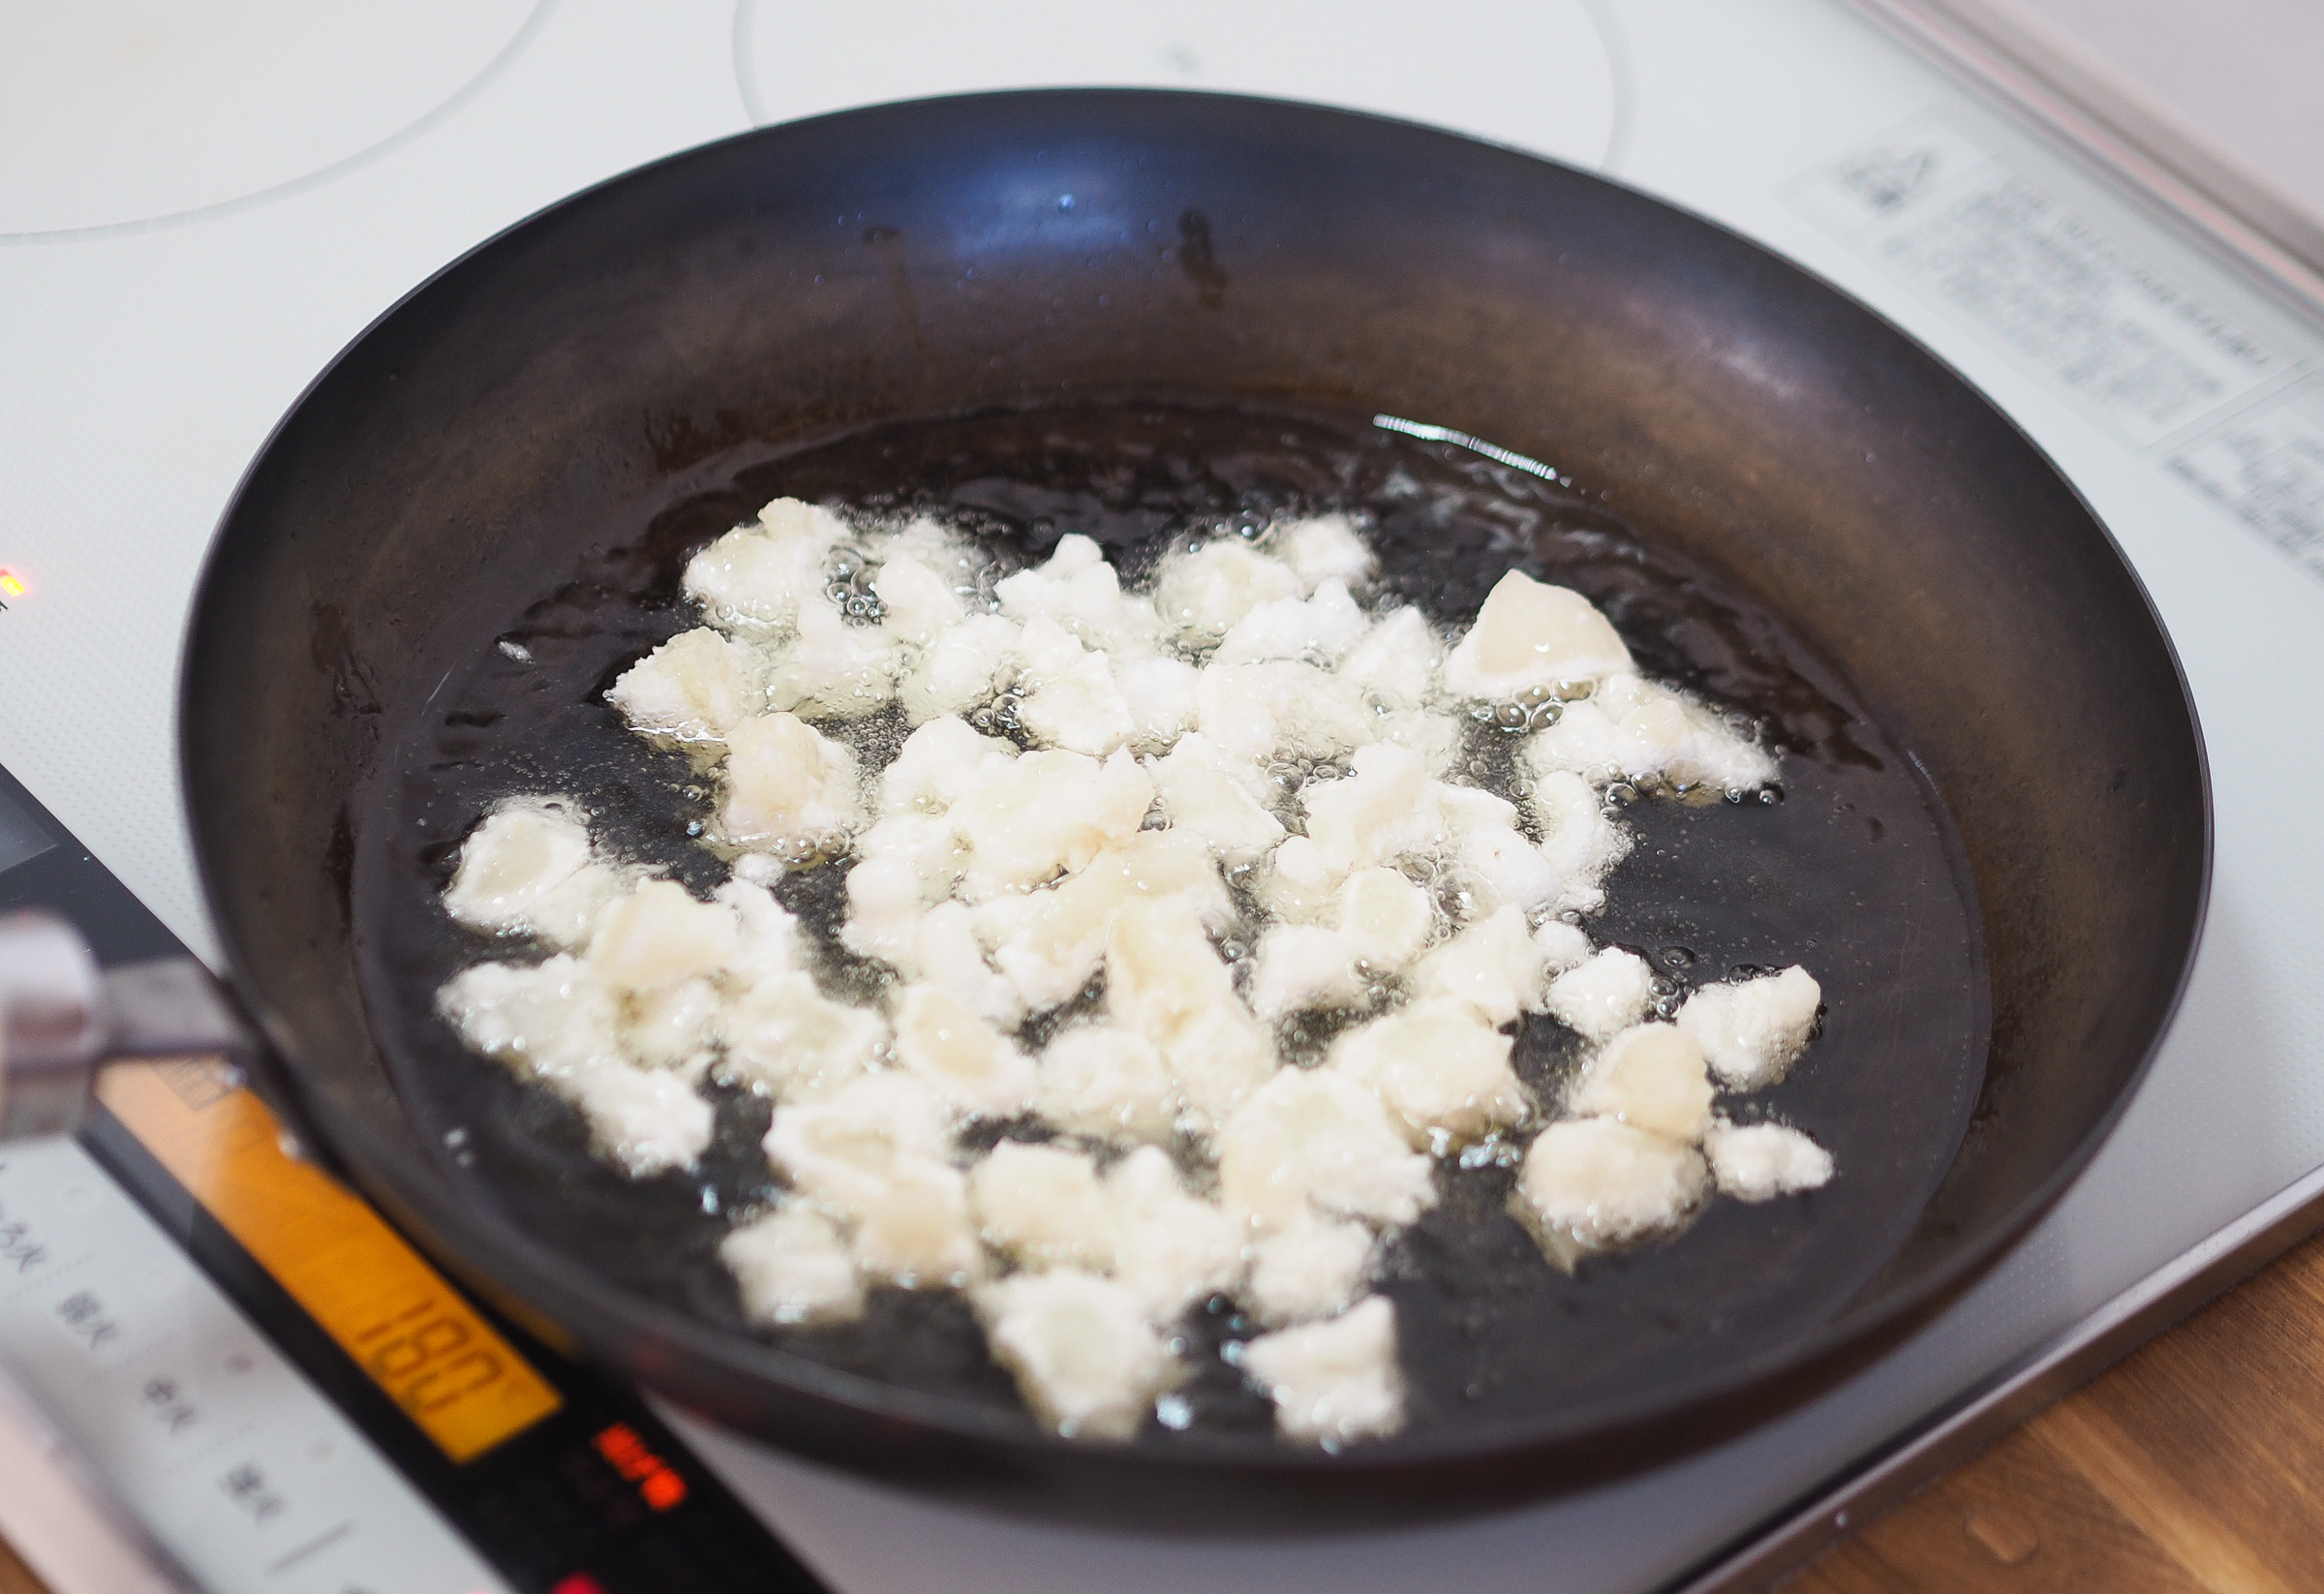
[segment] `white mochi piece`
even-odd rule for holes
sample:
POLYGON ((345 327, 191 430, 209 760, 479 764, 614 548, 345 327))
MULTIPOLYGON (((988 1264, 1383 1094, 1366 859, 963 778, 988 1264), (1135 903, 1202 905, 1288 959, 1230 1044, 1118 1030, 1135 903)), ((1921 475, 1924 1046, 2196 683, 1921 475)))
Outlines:
POLYGON ((924 984, 906 987, 896 1023, 895 1051, 899 1063, 958 1111, 1001 1118, 1026 1110, 1034 1094, 1033 1063, 1014 1042, 945 991, 924 984))
POLYGON ((719 1244, 719 1259, 736 1280, 747 1318, 762 1326, 818 1326, 851 1321, 861 1315, 865 1298, 845 1239, 824 1215, 800 1205, 783 1205, 733 1229, 719 1244))
POLYGON ((1025 753, 951 808, 948 817, 968 854, 961 894, 973 904, 1003 891, 1028 889, 1086 866, 1098 853, 1138 834, 1154 796, 1151 780, 1125 749, 1104 761, 1060 749, 1025 753))
POLYGON ((1281 1229, 1262 1236, 1251 1245, 1252 1259, 1246 1293, 1253 1315, 1266 1326, 1279 1327, 1338 1314, 1364 1293, 1375 1243, 1373 1233, 1361 1224, 1301 1215, 1281 1229))
POLYGON ((1405 606, 1381 615, 1348 651, 1338 665, 1340 675, 1362 689, 1376 703, 1410 711, 1423 703, 1432 691, 1444 656, 1444 645, 1420 609, 1405 606))
POLYGON ((1261 603, 1300 597, 1303 588, 1299 574, 1291 566, 1231 538, 1218 538, 1190 551, 1175 551, 1164 558, 1154 593, 1154 604, 1164 625, 1178 631, 1182 647, 1207 648, 1225 636, 1234 625, 1261 603))
POLYGON ((1117 1142, 1168 1142, 1174 1134, 1178 1102, 1175 1080, 1159 1050, 1144 1035, 1111 1024, 1082 1024, 1060 1029, 1041 1055, 1037 1072, 1036 1111, 1046 1121, 1064 1131, 1117 1142))
POLYGON ((799 612, 796 637, 779 647, 768 669, 765 693, 769 707, 821 718, 857 718, 876 712, 893 700, 903 660, 896 643, 876 626, 849 624, 828 600, 809 604, 799 612))
POLYGON ((1772 1123, 1737 1125, 1722 1121, 1711 1129, 1704 1146, 1713 1177, 1721 1192, 1751 1204, 1823 1186, 1834 1175, 1834 1162, 1831 1153, 1798 1129, 1772 1123))
POLYGON ((1258 800, 1259 779, 1250 760, 1229 758, 1213 740, 1199 731, 1181 737, 1166 755, 1147 766, 1171 827, 1197 835, 1223 859, 1233 863, 1255 860, 1270 851, 1286 836, 1281 822, 1258 800))
POLYGON ((1589 1040, 1604 1042, 1639 1021, 1652 1001, 1652 970, 1642 958, 1618 948, 1605 948, 1550 981, 1544 1005, 1546 1011, 1589 1040))
POLYGON ((1147 1037, 1161 1054, 1177 1085, 1189 1126, 1203 1131, 1222 1122, 1279 1065, 1272 1041, 1237 1000, 1230 969, 1209 941, 1195 907, 1183 900, 1124 903, 1109 930, 1106 960, 1108 1012, 1114 1023, 1147 1037))
POLYGON ((643 1067, 674 1070, 697 1081, 709 1068, 720 1032, 723 999, 711 979, 698 977, 632 994, 624 1005, 623 1049, 629 1059, 643 1067))
POLYGON ((1278 1430, 1288 1436, 1335 1448, 1353 1440, 1393 1433, 1404 1422, 1403 1385, 1398 1365, 1394 1308, 1387 1298, 1374 1295, 1334 1319, 1283 1330, 1251 1340, 1243 1347, 1239 1365, 1274 1399, 1278 1430))
POLYGON ((1381 720, 1357 683, 1302 660, 1278 660, 1254 664, 1209 664, 1199 671, 1195 682, 1196 724, 1232 756, 1262 760, 1273 757, 1337 759, 1378 738, 1381 720))
POLYGON ((737 960, 740 949, 739 928, 733 909, 721 903, 701 903, 674 881, 648 878, 601 912, 586 957, 593 970, 609 985, 626 992, 644 992, 690 979, 722 975, 737 960))
POLYGON ((754 887, 770 889, 783 878, 786 872, 783 864, 765 855, 756 853, 743 853, 734 858, 730 878, 754 887))
POLYGON ((1042 1421, 1066 1437, 1125 1440, 1134 1436, 1158 1395, 1176 1383, 1181 1372, 1153 1328, 1136 1292, 1121 1283, 1087 1272, 1058 1270, 1013 1275, 978 1289, 972 1298, 994 1359, 1014 1374, 1022 1394, 1042 1421))
POLYGON ((789 862, 805 862, 837 844, 863 821, 863 808, 855 756, 846 746, 824 737, 793 714, 779 712, 741 722, 729 735, 725 796, 719 821, 727 840, 740 847, 770 852, 789 862))
POLYGON ((1608 813, 1601 798, 1584 778, 1572 772, 1551 772, 1537 779, 1529 800, 1544 837, 1540 850, 1561 879, 1560 895, 1552 906, 1557 911, 1596 912, 1605 904, 1605 879, 1629 853, 1634 840, 1627 828, 1608 813))
POLYGON ((692 1166, 711 1141, 714 1110, 682 1076, 666 1071, 643 1069, 620 1062, 602 1062, 545 1077, 586 1118, 598 1151, 636 1179, 692 1166))
POLYGON ((723 1073, 731 1080, 791 1101, 824 1099, 866 1073, 884 1059, 889 1042, 887 1024, 876 1012, 822 996, 808 973, 792 972, 760 979, 730 999, 720 1022, 724 1040, 723 1073))
POLYGON ((1822 996, 1819 983, 1797 965, 1737 983, 1704 986, 1693 994, 1679 1011, 1676 1024, 1698 1042, 1713 1072, 1728 1088, 1754 1090, 1781 1080, 1810 1041, 1822 996))
POLYGON ((921 812, 890 814, 856 835, 853 847, 860 861, 894 861, 905 866, 931 905, 948 896, 964 864, 964 855, 947 816, 921 812))
POLYGON ((759 654, 750 646, 705 626, 677 635, 625 672, 604 694, 634 730, 657 740, 680 744, 719 742, 733 725, 757 712, 763 701, 759 654))
POLYGON ((1115 1021, 1157 1040, 1190 1018, 1234 999, 1231 972, 1210 943, 1198 910, 1191 904, 1165 899, 1157 902, 1134 901, 1119 904, 1107 930, 1107 1003, 1115 1021))
POLYGON ((1180 1095, 1180 1128, 1197 1135, 1213 1133, 1279 1066, 1280 1059, 1270 1033, 1238 1006, 1222 1004, 1190 1015, 1157 1042, 1180 1095))
POLYGON ((1025 624, 1029 632, 1035 620, 1049 622, 1074 634, 1091 649, 1123 659, 1148 655, 1156 646, 1163 628, 1149 599, 1121 592, 1116 572, 1095 541, 1086 536, 1070 534, 1060 538, 1049 562, 1038 567, 1020 571, 999 581, 994 589, 1005 614, 1025 624))
POLYGON ((1275 554, 1297 573, 1304 590, 1313 593, 1327 580, 1336 580, 1351 588, 1361 586, 1376 571, 1376 558, 1349 516, 1343 513, 1328 513, 1275 526, 1269 539, 1275 554))
MULTIPOLYGON (((1544 922, 1533 934, 1534 945, 1543 957, 1546 974, 1555 975, 1580 965, 1592 955, 1592 946, 1586 934, 1576 925, 1553 919, 1544 922)), ((1538 1004, 1528 1003, 1528 1011, 1542 1011, 1538 1004)))
POLYGON ((951 1148, 947 1113, 935 1093, 912 1076, 887 1070, 856 1077, 822 1100, 780 1104, 762 1145, 771 1162, 801 1195, 852 1219, 889 1185, 898 1167, 923 1162, 940 1163, 951 1148))
POLYGON ((892 1164, 884 1180, 858 1204, 850 1249, 858 1272, 906 1288, 963 1287, 985 1273, 984 1258, 970 1217, 965 1180, 959 1170, 932 1159, 910 1159, 892 1164))
POLYGON ((838 932, 839 942, 850 952, 887 965, 907 979, 917 979, 921 972, 918 957, 919 938, 930 907, 925 880, 899 857, 862 860, 850 870, 846 880, 847 915, 838 932))
POLYGON ((584 944, 600 911, 621 890, 622 879, 615 870, 594 860, 590 837, 576 808, 561 798, 523 798, 501 804, 463 840, 455 875, 442 897, 447 912, 462 925, 492 935, 531 935, 559 949, 584 944))
POLYGON ((1440 779, 1452 772, 1463 734, 1461 719, 1428 708, 1407 710, 1376 711, 1369 726, 1371 742, 1402 747, 1417 754, 1432 778, 1440 779))
POLYGON ((1100 1272, 1112 1270, 1115 1254, 1112 1211, 1089 1154, 1056 1146, 1003 1141, 969 1171, 968 1183, 972 1211, 983 1241, 1028 1271, 1071 1267, 1100 1272))
POLYGON ((919 515, 899 526, 876 531, 862 540, 873 561, 883 566, 898 560, 912 560, 944 578, 957 593, 975 588, 982 570, 993 562, 989 554, 932 516, 919 515))
POLYGON ((762 508, 758 521, 726 534, 689 561, 683 577, 685 596, 702 605, 713 624, 753 631, 778 632, 794 627, 803 606, 823 602, 830 551, 850 534, 846 524, 831 511, 791 499, 777 499, 762 508))
POLYGON ((713 899, 735 914, 738 945, 726 968, 730 979, 741 984, 780 975, 799 967, 804 950, 797 920, 763 884, 733 876, 714 891, 713 899))
POLYGON ((1153 1322, 1168 1323, 1192 1303, 1236 1287, 1244 1270, 1242 1226, 1221 1208, 1187 1192, 1168 1153, 1152 1145, 1132 1151, 1111 1169, 1104 1181, 1113 1223, 1115 1275, 1138 1296, 1153 1322))
POLYGON ((1277 727, 1276 703, 1264 673, 1255 666, 1201 668, 1196 678, 1196 726, 1231 759, 1259 763, 1273 757, 1277 727))
POLYGON ((1338 931, 1321 926, 1278 925, 1265 931, 1258 943, 1250 988, 1250 1006, 1259 1017, 1271 1021, 1300 1010, 1344 1008, 1365 1004, 1372 982, 1357 967, 1357 957, 1346 938, 1338 931))
POLYGON ((1211 662, 1217 665, 1253 664, 1271 660, 1301 659, 1324 665, 1336 664, 1368 630, 1367 618, 1352 598, 1345 582, 1333 576, 1323 581, 1310 598, 1286 598, 1259 604, 1233 625, 1220 641, 1211 662))
POLYGON ((884 961, 908 975, 917 973, 916 939, 925 912, 949 895, 966 858, 946 819, 924 813, 902 813, 882 819, 856 837, 857 862, 849 868, 844 884, 849 911, 839 935, 843 945, 860 955, 884 961))
POLYGON ((879 811, 884 816, 905 813, 943 814, 961 798, 973 791, 1016 758, 1020 750, 1004 740, 982 735, 958 717, 949 715, 926 720, 913 730, 879 776, 879 811))
POLYGON ((1447 826, 1422 759, 1408 749, 1383 743, 1364 748, 1353 756, 1351 776, 1341 780, 1312 783, 1300 793, 1308 837, 1330 865, 1347 870, 1392 863, 1402 858, 1428 855, 1447 840, 1447 826))
POLYGON ((1037 746, 1060 748, 1101 758, 1130 739, 1137 728, 1134 715, 1115 677, 1108 654, 1086 650, 1077 638, 1044 616, 1028 620, 1015 649, 1020 682, 1026 690, 1017 709, 1018 723, 1037 746))
POLYGON ((1713 1090, 1700 1049, 1691 1035, 1670 1024, 1651 1023, 1633 1027, 1616 1035, 1585 1064, 1575 1082, 1570 1105, 1575 1115, 1610 1118, 1680 1143, 1699 1142, 1711 1125, 1713 1090))
POLYGON ((967 609, 953 578, 909 553, 894 553, 884 560, 870 584, 883 610, 879 628, 892 641, 923 648, 965 618, 967 609))
POLYGON ((1495 1027, 1512 1023, 1522 1013, 1535 1010, 1544 996, 1548 962, 1528 926, 1524 913, 1512 904, 1467 927, 1448 942, 1427 953, 1414 967, 1409 982, 1416 1001, 1452 1001, 1462 1003, 1487 1025, 1495 1027))
POLYGON ((605 907, 622 897, 635 877, 635 871, 601 862, 591 862, 533 901, 525 913, 533 936, 547 946, 560 950, 581 950, 588 943, 605 907))
POLYGON ((1262 907, 1279 919, 1292 924, 1329 924, 1337 908, 1338 891, 1350 871, 1327 857, 1309 837, 1293 835, 1282 842, 1269 858, 1267 867, 1257 877, 1252 889, 1262 907))
POLYGON ((1533 1144, 1522 1165, 1512 1209, 1534 1229, 1551 1262, 1569 1269, 1579 1254, 1617 1247, 1678 1225, 1702 1195, 1709 1178, 1702 1157, 1694 1148, 1608 1118, 1569 1119, 1549 1125, 1533 1144))
POLYGON ((1456 839, 1471 832, 1510 829, 1516 825, 1518 816, 1516 805, 1493 792, 1475 786, 1431 780, 1428 792, 1438 805, 1448 833, 1456 839))
POLYGON ((437 996, 438 1007, 471 1049, 501 1061, 524 1079, 570 1073, 621 1059, 620 998, 586 964, 569 954, 560 954, 535 966, 489 962, 472 966, 445 983, 437 996))
POLYGON ((1217 1134, 1220 1188, 1227 1205, 1247 1211, 1264 1224, 1288 1224, 1309 1204, 1322 1212, 1395 1224, 1410 1223, 1436 1201, 1428 1158, 1413 1150, 1373 1089, 1337 1070, 1286 1068, 1267 1079, 1217 1134))
POLYGON ((1567 889, 1560 872, 1515 826, 1514 805, 1505 818, 1496 814, 1475 822, 1461 822, 1450 801, 1442 804, 1456 835, 1449 863, 1459 885, 1463 918, 1485 917, 1509 905, 1530 914, 1556 908, 1567 889))
POLYGON ((942 717, 966 713, 994 698, 997 676, 1007 664, 1021 631, 1020 624, 999 614, 975 614, 944 630, 920 650, 918 658, 906 665, 896 688, 896 697, 909 722, 918 724, 942 717))
POLYGON ((911 960, 918 979, 947 994, 976 1016, 1003 1029, 1013 1029, 1025 1016, 1025 1002, 1014 984, 987 961, 969 907, 955 901, 933 905, 918 919, 912 939, 911 960))
POLYGON ((1264 1018, 1276 1018, 1300 1009, 1363 1005, 1378 982, 1401 970, 1419 952, 1434 927, 1434 910, 1426 892, 1393 869, 1374 868, 1354 872, 1337 890, 1331 927, 1281 925, 1269 930, 1261 939, 1251 989, 1252 1009, 1264 1018))
POLYGON ((1047 889, 993 898, 974 910, 980 935, 992 949, 994 962, 1032 1010, 1044 1010, 1072 998, 1095 976, 1103 963, 1107 932, 1116 913, 1128 902, 1186 901, 1207 927, 1224 927, 1235 911, 1211 856, 1199 838, 1185 832, 1140 831, 1095 856, 1085 867, 1047 889))
POLYGON ((1133 719, 1130 745, 1144 752, 1159 752, 1171 748, 1194 720, 1197 712, 1196 690, 1198 672, 1192 664, 1175 658, 1159 657, 1147 659, 1115 659, 1112 665, 1115 680, 1133 719))
POLYGON ((1532 734, 1524 748, 1524 762, 1537 779, 1559 771, 1580 774, 1599 786, 1618 778, 1659 777, 1683 790, 1703 784, 1717 790, 1746 791, 1765 785, 1776 776, 1776 758, 1707 708, 1671 689, 1635 675, 1623 674, 1608 678, 1589 699, 1566 704, 1557 723, 1532 734))
POLYGON ((960 845, 940 813, 892 813, 855 836, 855 854, 859 857, 892 857, 912 866, 913 874, 933 881, 929 888, 937 900, 949 893, 960 874, 960 845))
POLYGON ((1378 867, 1355 871, 1339 889, 1337 929, 1357 957, 1379 975, 1400 970, 1414 959, 1427 941, 1435 925, 1435 909, 1426 891, 1396 870, 1378 867))
POLYGON ((1444 678, 1449 690, 1465 697, 1492 701, 1507 700, 1530 689, 1589 680, 1634 668, 1628 650, 1609 622, 1584 596, 1571 589, 1541 583, 1514 569, 1503 576, 1486 597, 1476 621, 1445 659, 1444 678))
POLYGON ((1372 1088, 1402 1128, 1411 1144, 1439 1153, 1522 1121, 1532 1106, 1510 1062, 1514 1040, 1481 1020, 1472 1007, 1461 1001, 1434 1000, 1419 1002, 1337 1036, 1330 1049, 1328 1067, 1372 1088))
POLYGON ((1628 722, 1615 720, 1598 703, 1583 701, 1564 704, 1558 722, 1531 735, 1520 753, 1527 770, 1538 779, 1561 773, 1582 777, 1592 785, 1600 788, 1617 780, 1660 774, 1684 732, 1683 716, 1674 701, 1657 705, 1662 712, 1627 717, 1628 722))
POLYGON ((893 856, 863 860, 850 869, 846 882, 848 912, 838 936, 848 950, 891 965, 908 977, 917 972, 911 952, 920 922, 927 908, 923 879, 903 857, 893 856))

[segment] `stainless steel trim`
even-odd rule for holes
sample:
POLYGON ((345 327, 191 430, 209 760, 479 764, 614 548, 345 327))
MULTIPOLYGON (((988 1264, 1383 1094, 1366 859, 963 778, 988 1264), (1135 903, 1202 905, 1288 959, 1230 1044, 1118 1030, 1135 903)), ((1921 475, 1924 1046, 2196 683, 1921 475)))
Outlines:
POLYGON ((52 914, 27 909, 0 915, 0 1140, 65 1132, 77 1125, 104 1040, 104 980, 85 943, 69 924, 52 914))
POLYGON ((250 1030, 229 1003, 215 977, 200 963, 187 956, 119 966, 105 972, 104 1008, 104 1055, 108 1058, 222 1056, 237 1061, 248 1059, 253 1042, 250 1030))
POLYGON ((218 1056, 239 1064, 253 1058, 256 1040, 215 979, 193 958, 160 959, 101 971, 76 928, 60 916, 36 908, 0 915, 0 1141, 72 1132, 84 1117, 99 1065, 133 1058, 218 1056))
POLYGON ((1978 0, 1847 0, 1852 6, 2048 133, 2084 152, 2178 224, 2220 245, 2246 273, 2309 316, 2324 316, 2324 260, 2304 254, 2304 246, 2324 249, 2312 227, 2153 116, 2142 114, 2087 76, 2051 57, 1978 0))

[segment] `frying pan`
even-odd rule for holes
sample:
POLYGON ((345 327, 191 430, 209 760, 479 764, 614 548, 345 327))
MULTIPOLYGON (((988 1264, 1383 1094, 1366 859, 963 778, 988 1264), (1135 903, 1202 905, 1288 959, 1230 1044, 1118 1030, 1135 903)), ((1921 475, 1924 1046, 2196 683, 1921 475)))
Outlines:
POLYGON ((884 1477, 1000 1507, 1160 1527, 1271 1527, 1473 1509, 1648 1464, 1786 1408, 1898 1339, 1964 1287, 2060 1195, 2124 1109, 2177 1002, 2200 927, 2210 851, 2206 772, 2185 683, 2140 586, 2093 514, 2017 428, 1929 353, 1839 292, 1719 228, 1583 173, 1446 134, 1359 115, 1234 97, 1072 90, 900 104, 761 131, 678 156, 553 206, 444 270, 355 341, 281 423, 232 501, 200 585, 183 668, 181 751, 197 856, 237 989, 277 1054, 266 1085, 310 1137, 450 1269, 522 1321, 740 1431, 884 1477), (399 765, 442 710, 436 694, 545 590, 638 539, 649 513, 797 442, 901 416, 953 415, 1111 396, 1416 417, 1556 465, 1596 506, 1780 616, 1942 798, 1980 935, 1988 1017, 1956 1149, 1845 1293, 1803 1321, 1705 1306, 1662 1324, 1669 1351, 1636 1377, 1513 1416, 1488 1409, 1333 1456, 1238 1435, 1089 1447, 1054 1439, 1006 1407, 837 1369, 622 1283, 443 1148, 405 1090, 362 963, 380 936, 359 863, 385 844, 399 765))

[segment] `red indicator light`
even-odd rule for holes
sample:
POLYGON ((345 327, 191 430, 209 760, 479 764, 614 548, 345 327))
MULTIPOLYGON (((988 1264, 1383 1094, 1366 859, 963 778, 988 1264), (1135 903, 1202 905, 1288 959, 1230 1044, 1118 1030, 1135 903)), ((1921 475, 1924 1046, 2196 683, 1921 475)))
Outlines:
POLYGON ((0 568, 0 606, 5 606, 5 600, 21 598, 29 591, 28 585, 23 578, 12 570, 0 568))
POLYGON ((574 1573, 560 1579, 550 1587, 549 1594, 608 1594, 603 1584, 586 1573, 574 1573))
POLYGON ((649 1447, 630 1425, 617 1423, 602 1430, 592 1439, 593 1448, 626 1480, 637 1485, 641 1498, 656 1512, 666 1512, 686 1500, 688 1490, 685 1480, 649 1447))

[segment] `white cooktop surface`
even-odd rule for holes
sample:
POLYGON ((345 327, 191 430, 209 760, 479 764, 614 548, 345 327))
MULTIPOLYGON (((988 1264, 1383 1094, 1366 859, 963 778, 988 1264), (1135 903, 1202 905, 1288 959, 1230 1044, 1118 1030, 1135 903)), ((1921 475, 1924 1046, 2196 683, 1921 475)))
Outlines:
POLYGON ((2324 334, 1831 0, 1445 0, 1421 12, 1376 0, 991 0, 975 9, 917 0, 812 7, 773 0, 479 0, 377 8, 226 0, 195 10, 139 3, 0 10, 0 567, 23 584, 0 618, 0 759, 198 950, 212 946, 191 877, 169 750, 176 643, 202 548, 241 469, 305 383, 365 323, 443 262, 549 200, 639 162, 763 121, 913 93, 1052 82, 1179 84, 1275 92, 1424 118, 1596 169, 1732 225, 1841 284, 1933 345, 2011 412, 2091 499, 2154 592, 2192 680, 2213 762, 2220 841, 2209 932, 2185 1011, 2125 1125, 2066 1201, 1985 1284, 1894 1356, 1783 1422, 1663 1471, 1516 1515, 1422 1532, 1274 1545, 1123 1541, 960 1517, 705 1435, 703 1448, 847 1594, 980 1589, 1642 1590, 1667 1580, 2324 1161, 2324 854, 2305 809, 2324 778, 2308 693, 2324 669, 2324 334))

